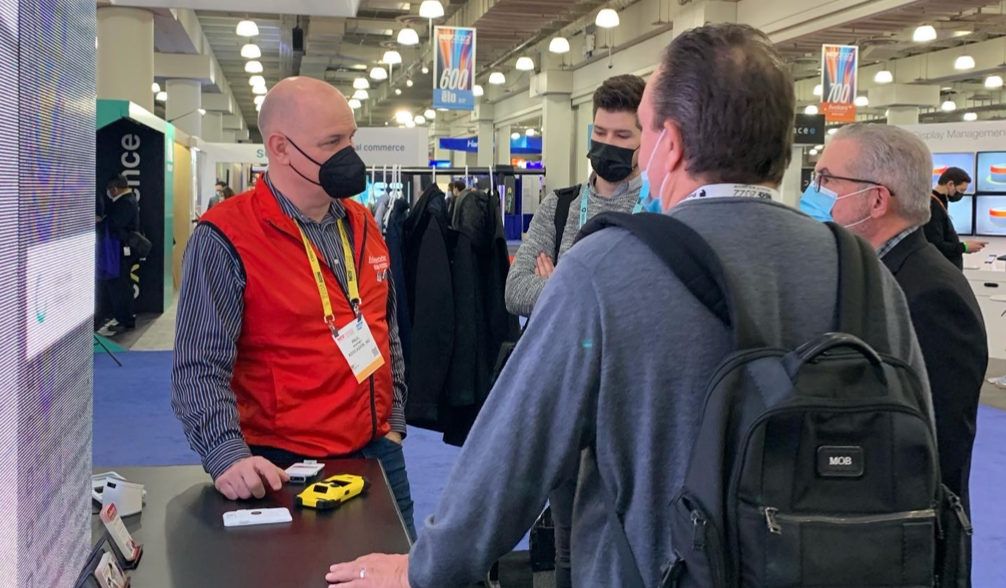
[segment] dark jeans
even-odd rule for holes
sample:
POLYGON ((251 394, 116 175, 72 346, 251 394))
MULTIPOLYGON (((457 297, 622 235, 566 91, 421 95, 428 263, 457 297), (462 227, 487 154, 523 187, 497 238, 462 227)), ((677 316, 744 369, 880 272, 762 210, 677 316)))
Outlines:
POLYGON ((574 500, 578 481, 574 477, 551 492, 549 499, 554 527, 555 562, 555 588, 572 588, 571 565, 571 530, 574 500))
MULTIPOLYGON (((380 460, 386 474, 411 540, 416 541, 416 531, 414 521, 414 509, 402 445, 384 438, 372 442, 361 450, 350 455, 330 456, 329 459, 348 458, 360 459, 365 458, 380 460)), ((263 457, 275 464, 289 464, 313 458, 299 455, 283 450, 269 447, 251 446, 252 455, 263 457)))
POLYGON ((112 316, 119 324, 126 328, 135 328, 134 294, 129 267, 131 263, 127 258, 122 261, 126 266, 117 278, 99 281, 101 293, 100 308, 106 304, 112 316))

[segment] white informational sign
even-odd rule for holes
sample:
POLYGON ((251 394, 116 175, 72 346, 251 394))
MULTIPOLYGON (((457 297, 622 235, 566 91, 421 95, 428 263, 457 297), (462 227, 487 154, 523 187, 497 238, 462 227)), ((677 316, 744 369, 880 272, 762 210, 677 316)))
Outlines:
POLYGON ((26 277, 26 337, 27 357, 29 361, 55 343, 80 324, 91 319, 94 307, 95 251, 96 240, 94 232, 88 232, 30 247, 27 252, 26 277))
POLYGON ((429 163, 428 127, 421 127, 400 129, 381 127, 360 127, 353 140, 358 154, 368 166, 399 165, 409 167, 427 167, 429 163))
POLYGON ((906 125, 902 127, 915 134, 926 143, 932 153, 1000 151, 1006 151, 1006 121, 991 121, 987 122, 971 122, 949 123, 917 125, 906 125))

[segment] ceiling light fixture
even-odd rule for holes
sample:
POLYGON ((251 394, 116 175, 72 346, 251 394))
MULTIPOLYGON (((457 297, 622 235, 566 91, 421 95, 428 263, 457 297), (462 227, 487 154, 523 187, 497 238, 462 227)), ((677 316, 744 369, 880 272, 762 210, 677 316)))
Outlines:
POLYGON ((254 86, 252 89, 253 94, 258 95, 264 95, 268 93, 268 88, 264 85, 260 85, 258 86, 254 86))
POLYGON ((406 27, 400 30, 397 36, 397 42, 404 46, 411 46, 418 45, 420 41, 418 34, 414 29, 406 27))
POLYGON ((819 112, 818 106, 812 104, 810 105, 809 105, 805 108, 804 113, 808 115, 817 115, 819 112))
POLYGON ((360 100, 353 98, 348 101, 349 106, 354 110, 358 109, 362 107, 362 104, 360 100))
POLYGON ((436 112, 432 109, 427 109, 424 113, 424 117, 429 120, 434 120, 436 117, 436 112))
POLYGON ((515 66, 518 71, 530 71, 534 70, 535 66, 533 61, 530 57, 522 56, 517 61, 515 66))
POLYGON ((865 95, 861 95, 856 98, 854 102, 855 106, 860 107, 865 107, 869 106, 869 98, 865 95))
POLYGON ((384 53, 382 61, 387 64, 392 65, 402 64, 402 59, 401 55, 398 51, 394 50, 389 50, 384 53))
POLYGON ((816 84, 813 89, 812 94, 819 97, 823 95, 823 86, 820 84, 816 84))
POLYGON ((154 82, 151 87, 152 92, 155 94, 161 92, 161 88, 159 84, 156 82, 154 82))
POLYGON ((166 102, 168 97, 167 92, 163 91, 159 91, 161 92, 157 92, 155 96, 155 100, 159 102, 166 102))
POLYGON ((484 95, 484 90, 482 86, 476 83, 473 87, 473 93, 475 97, 480 97, 484 95))
POLYGON ((412 79, 410 78, 409 77, 406 81, 406 86, 409 87, 413 87, 414 83, 412 79))
POLYGON ((529 128, 525 131, 525 135, 528 137, 533 137, 537 134, 534 128, 529 128))
POLYGON ((201 108, 198 109, 199 114, 204 116, 207 112, 205 109, 201 108))
POLYGON ((264 69, 262 63, 259 61, 254 60, 252 61, 248 61, 245 65, 245 69, 246 73, 255 74, 259 74, 263 73, 264 69))
POLYGON ((249 43, 244 45, 241 49, 240 53, 243 58, 250 59, 257 59, 261 58, 262 54, 261 50, 259 46, 253 43, 249 43))
POLYGON ((424 75, 429 74, 429 69, 428 67, 424 65, 421 69, 421 70, 424 75))
POLYGON ((614 28, 620 25, 619 15, 615 10, 608 8, 601 10, 597 15, 595 21, 596 26, 603 28, 614 28))
POLYGON ((250 20, 243 20, 236 26, 236 35, 243 37, 254 37, 259 35, 259 29, 255 22, 250 20))
POLYGON ((550 41, 549 50, 552 53, 562 54, 570 52, 570 45, 568 40, 563 37, 555 37, 550 41))
POLYGON ((496 71, 497 72, 492 72, 488 80, 489 83, 495 85, 501 85, 506 83, 505 77, 503 73, 496 71))
POLYGON ((968 112, 963 115, 963 120, 967 122, 972 122, 977 121, 978 117, 977 113, 972 112, 968 112))
POLYGON ((954 68, 955 70, 964 71, 973 69, 977 66, 973 57, 969 55, 960 55, 955 61, 954 68))
POLYGON ((985 88, 992 89, 1002 88, 1004 84, 1002 76, 997 75, 993 75, 988 77, 987 77, 984 83, 985 88))
POLYGON ((369 99, 369 92, 365 89, 359 89, 351 96, 355 99, 360 100, 365 100, 369 99))
POLYGON ((413 120, 412 114, 407 110, 400 110, 395 113, 395 120, 400 124, 405 124, 405 123, 413 120))
POLYGON ((810 150, 809 153, 810 156, 817 156, 819 152, 818 151, 816 148, 810 150))
POLYGON ((440 18, 444 16, 444 10, 443 6, 439 0, 424 0, 420 7, 419 14, 421 18, 430 19, 440 18))
POLYGON ((364 71, 367 69, 367 65, 358 63, 351 66, 351 70, 352 69, 360 71, 364 71))
POLYGON ((947 100, 942 103, 941 108, 944 112, 951 112, 956 110, 957 106, 955 102, 951 100, 947 100))
POLYGON ((936 29, 931 25, 924 25, 918 27, 913 34, 913 41, 917 43, 923 43, 936 40, 938 37, 936 29))
POLYGON ((254 99, 254 104, 259 105, 263 103, 265 99, 265 96, 256 96, 254 99))
POLYGON ((395 94, 396 96, 400 96, 402 94, 402 90, 400 88, 396 88, 395 90, 395 94))
POLYGON ((413 120, 410 120, 405 123, 405 127, 408 128, 415 128, 417 123, 413 120))
POLYGON ((426 117, 419 115, 421 116, 417 116, 414 118, 414 122, 418 125, 422 125, 426 123, 427 122, 425 118, 426 117))
POLYGON ((353 89, 369 89, 370 85, 369 80, 363 77, 359 77, 354 79, 353 84, 353 89))
POLYGON ((520 133, 516 132, 515 132, 511 134, 511 139, 514 140, 519 140, 521 136, 520 133))
POLYGON ((256 86, 263 86, 267 83, 262 75, 254 75, 249 78, 249 85, 253 87, 256 86))
POLYGON ((370 77, 373 79, 379 81, 388 79, 388 74, 386 70, 382 67, 373 67, 370 72, 370 77))
POLYGON ((892 83, 894 80, 893 74, 889 70, 884 70, 878 71, 873 80, 878 84, 885 84, 892 83))

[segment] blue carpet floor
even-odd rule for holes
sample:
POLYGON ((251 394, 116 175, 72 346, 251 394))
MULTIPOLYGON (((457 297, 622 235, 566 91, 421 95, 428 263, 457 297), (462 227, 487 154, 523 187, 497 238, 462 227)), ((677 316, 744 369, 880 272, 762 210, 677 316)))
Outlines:
MULTIPOLYGON (((170 376, 171 352, 133 352, 118 355, 125 367, 119 369, 106 354, 95 355, 94 440, 93 450, 94 464, 98 466, 134 466, 199 464, 199 458, 190 449, 170 406, 170 376)), ((1000 588, 1006 585, 1006 503, 1000 494, 1006 486, 1006 412, 982 406, 979 416, 979 430, 975 449, 972 479, 972 508, 975 514, 975 549, 973 583, 976 588, 1000 588)), ((442 443, 439 435, 411 428, 405 449, 412 488, 417 526, 434 511, 459 451, 442 443)), ((526 549, 526 537, 520 548, 526 549)))

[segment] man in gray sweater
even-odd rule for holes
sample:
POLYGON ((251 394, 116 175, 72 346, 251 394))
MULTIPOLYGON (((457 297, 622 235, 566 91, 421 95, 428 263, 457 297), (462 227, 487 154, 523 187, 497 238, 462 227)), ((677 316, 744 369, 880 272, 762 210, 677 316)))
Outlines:
MULTIPOLYGON (((373 555, 332 567, 326 580, 356 588, 374 587, 449 588, 471 584, 520 540, 542 508, 550 490, 580 467, 573 522, 572 560, 574 585, 582 587, 626 586, 625 571, 634 563, 620 560, 614 539, 623 529, 645 585, 658 586, 661 566, 672 555, 669 503, 682 484, 701 417, 705 390, 715 368, 732 350, 732 335, 642 243, 623 229, 606 229, 582 241, 563 259, 535 307, 535 316, 478 418, 447 485, 440 504, 408 556, 373 555), (622 529, 608 523, 607 507, 613 502, 622 529)), ((643 128, 641 159, 663 209, 701 234, 716 252, 767 345, 792 349, 834 328, 838 264, 836 245, 827 227, 773 200, 790 158, 795 99, 789 71, 765 35, 747 26, 713 25, 686 31, 673 41, 648 84, 639 113, 643 128)), ((889 273, 882 270, 890 350, 926 377, 904 296, 889 273)))
POLYGON ((640 201, 640 194, 643 184, 639 156, 641 129, 637 114, 645 85, 641 77, 631 75, 622 75, 606 79, 593 94, 594 119, 589 156, 593 171, 587 182, 581 184, 574 198, 561 204, 567 207, 565 227, 560 238, 556 235, 555 220, 560 200, 554 191, 543 200, 515 257, 507 278, 505 301, 509 313, 520 316, 530 316, 558 261, 573 245, 577 233, 587 220, 603 212, 631 212, 640 201))

